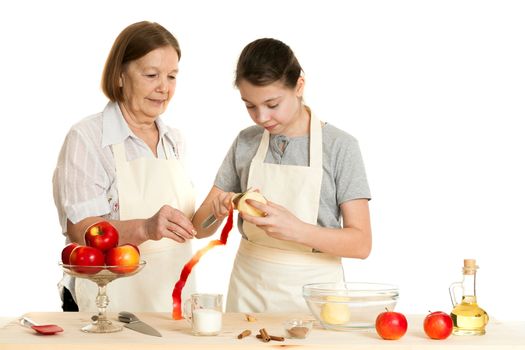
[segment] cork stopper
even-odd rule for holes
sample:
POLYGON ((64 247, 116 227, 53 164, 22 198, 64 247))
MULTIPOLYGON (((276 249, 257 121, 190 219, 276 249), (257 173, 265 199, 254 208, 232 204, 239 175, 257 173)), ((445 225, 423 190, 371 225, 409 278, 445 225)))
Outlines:
POLYGON ((463 271, 464 269, 464 274, 468 274, 470 275, 475 274, 478 267, 476 264, 476 260, 474 259, 464 259, 464 264, 463 271))

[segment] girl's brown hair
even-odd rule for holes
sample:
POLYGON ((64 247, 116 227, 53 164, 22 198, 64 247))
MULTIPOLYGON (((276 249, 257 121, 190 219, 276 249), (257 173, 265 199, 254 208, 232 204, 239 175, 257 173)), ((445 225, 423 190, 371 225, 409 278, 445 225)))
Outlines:
POLYGON ((181 53, 178 41, 169 31, 159 24, 154 22, 142 21, 130 25, 121 32, 116 39, 111 49, 105 64, 103 72, 101 85, 104 93, 112 102, 123 102, 123 94, 122 89, 119 84, 119 79, 127 63, 131 62, 144 56, 155 49, 167 46, 173 47, 176 51, 180 61, 181 53))
POLYGON ((238 60, 236 72, 235 84, 238 88, 240 81, 245 80, 254 85, 259 86, 265 86, 277 81, 281 81, 286 87, 294 88, 301 74, 302 69, 295 55, 289 46, 278 40, 270 38, 262 38, 249 43, 242 51, 238 60))

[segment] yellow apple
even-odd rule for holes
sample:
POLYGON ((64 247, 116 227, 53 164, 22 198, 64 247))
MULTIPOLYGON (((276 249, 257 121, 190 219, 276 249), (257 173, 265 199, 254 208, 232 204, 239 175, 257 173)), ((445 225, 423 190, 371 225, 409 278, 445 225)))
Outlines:
MULTIPOLYGON (((350 321, 350 317, 351 315, 350 311, 349 306, 344 303, 328 302, 322 305, 321 312, 321 318, 325 323, 333 325, 341 325, 346 323, 350 321)), ((327 300, 332 301, 342 301, 340 302, 347 300, 343 297, 328 297, 327 300)))
POLYGON ((262 217, 265 213, 248 204, 246 201, 248 199, 260 202, 266 205, 267 201, 261 193, 257 192, 248 192, 238 200, 237 209, 242 213, 254 216, 262 217))

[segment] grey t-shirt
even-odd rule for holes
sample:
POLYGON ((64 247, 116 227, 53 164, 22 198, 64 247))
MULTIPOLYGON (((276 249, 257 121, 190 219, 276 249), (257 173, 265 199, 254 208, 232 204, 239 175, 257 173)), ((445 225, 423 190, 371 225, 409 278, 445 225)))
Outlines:
MULTIPOLYGON (((362 158, 357 140, 349 134, 329 124, 325 124, 322 128, 323 160, 323 172, 317 225, 324 227, 341 227, 341 220, 340 205, 347 201, 357 199, 370 199, 371 197, 362 158)), ((251 161, 255 155, 262 137, 264 129, 259 126, 255 125, 242 130, 237 136, 229 150, 216 176, 214 185, 226 192, 241 192, 246 189, 251 161)), ((266 154, 265 162, 275 164, 309 166, 309 135, 294 137, 289 137, 282 135, 270 135, 269 150, 266 154)), ((243 235, 242 228, 242 220, 239 216, 238 227, 243 235)))

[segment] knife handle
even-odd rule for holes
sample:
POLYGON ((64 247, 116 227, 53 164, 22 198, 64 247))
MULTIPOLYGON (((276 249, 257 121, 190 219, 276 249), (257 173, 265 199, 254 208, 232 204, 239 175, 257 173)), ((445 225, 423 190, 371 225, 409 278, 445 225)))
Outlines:
POLYGON ((121 311, 123 312, 119 312, 118 317, 119 321, 122 322, 128 323, 139 320, 138 317, 133 314, 133 313, 125 311, 121 311))

